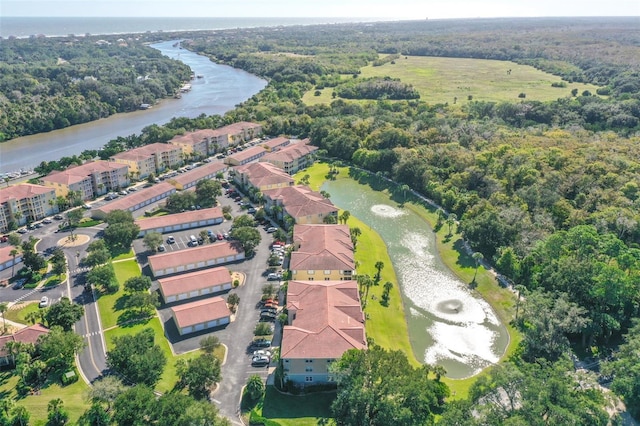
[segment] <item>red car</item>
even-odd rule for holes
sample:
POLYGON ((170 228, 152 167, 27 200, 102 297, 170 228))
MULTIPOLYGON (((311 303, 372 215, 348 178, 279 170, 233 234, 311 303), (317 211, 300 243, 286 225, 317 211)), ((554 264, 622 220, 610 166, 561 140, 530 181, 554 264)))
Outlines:
POLYGON ((8 235, 4 235, 0 237, 0 242, 3 243, 8 241, 8 235))

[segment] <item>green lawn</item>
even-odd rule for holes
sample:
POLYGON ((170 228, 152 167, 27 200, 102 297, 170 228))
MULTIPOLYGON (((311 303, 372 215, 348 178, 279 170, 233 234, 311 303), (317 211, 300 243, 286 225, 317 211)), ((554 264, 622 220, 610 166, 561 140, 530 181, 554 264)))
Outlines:
POLYGON ((296 396, 284 395, 280 393, 272 386, 268 386, 266 390, 265 399, 254 408, 254 413, 267 419, 277 425, 286 426, 316 426, 319 424, 334 424, 332 423, 324 423, 331 418, 330 406, 335 397, 335 392, 315 393, 310 395, 296 396))
POLYGON ((5 319, 25 324, 29 324, 26 318, 31 312, 36 312, 40 310, 38 303, 34 302, 33 303, 29 303, 20 309, 12 309, 5 312, 5 319))
POLYGON ((24 406, 29 412, 31 416, 29 424, 33 426, 41 426, 46 424, 47 420, 47 406, 50 400, 57 398, 63 399, 65 409, 69 412, 70 418, 69 424, 75 424, 79 418, 89 406, 85 398, 88 387, 81 379, 71 385, 63 387, 57 384, 52 384, 42 389, 40 395, 32 395, 22 398, 18 398, 15 389, 16 385, 18 381, 18 377, 13 375, 13 371, 4 371, 0 373, 0 399, 9 398, 16 398, 16 404, 24 406))
MULTIPOLYGON (((421 100, 431 103, 446 103, 453 104, 456 97, 458 106, 468 103, 468 95, 472 96, 473 100, 486 101, 520 101, 519 94, 524 92, 527 100, 549 101, 569 96, 572 89, 576 88, 580 94, 586 89, 595 94, 598 87, 590 84, 570 83, 564 88, 551 87, 552 82, 562 82, 561 78, 525 65, 521 65, 507 61, 460 58, 428 57, 409 56, 398 59, 395 64, 387 63, 379 67, 367 66, 361 69, 361 78, 390 76, 412 85, 419 91, 421 100)), ((304 94, 303 101, 308 104, 331 103, 333 88, 321 89, 321 96, 314 96, 315 89, 304 94)))
POLYGON ((114 261, 118 261, 126 259, 134 258, 136 256, 135 255, 132 248, 130 250, 124 253, 120 253, 111 259, 114 261))
POLYGON ((124 298, 126 297, 124 289, 124 282, 129 278, 140 275, 140 269, 135 259, 131 259, 112 263, 113 265, 117 279, 120 285, 120 289, 115 294, 101 294, 98 299, 98 303, 102 327, 106 329, 117 325, 119 317, 125 312, 123 306, 124 298))

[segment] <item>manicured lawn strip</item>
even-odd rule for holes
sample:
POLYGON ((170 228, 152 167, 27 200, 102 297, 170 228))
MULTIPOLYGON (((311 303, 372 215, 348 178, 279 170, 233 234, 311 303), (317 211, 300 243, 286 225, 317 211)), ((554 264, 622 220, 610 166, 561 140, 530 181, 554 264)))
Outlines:
POLYGON ((140 269, 135 259, 122 261, 113 263, 114 270, 118 281, 120 285, 120 289, 115 294, 101 294, 98 299, 98 303, 101 321, 103 329, 115 326, 117 324, 118 318, 124 311, 116 308, 117 300, 125 295, 124 286, 124 282, 129 278, 140 275, 140 269))
POLYGON ((331 417, 331 413, 329 408, 335 397, 335 392, 331 392, 315 393, 310 395, 296 396, 285 395, 280 393, 272 386, 267 386, 264 400, 258 404, 254 410, 257 414, 266 418, 282 426, 316 426, 319 424, 334 424, 332 423, 323 423, 331 417))
POLYGON ((4 315, 6 319, 16 322, 25 324, 29 324, 26 318, 29 313, 39 311, 38 303, 34 302, 33 303, 29 303, 20 309, 14 309, 6 311, 4 315))
MULTIPOLYGON (((46 424, 47 420, 47 408, 49 401, 58 398, 63 400, 65 409, 68 411, 70 417, 69 424, 75 424, 79 418, 89 406, 84 397, 89 387, 81 380, 78 381, 68 386, 63 387, 57 384, 50 385, 42 389, 40 395, 31 395, 24 398, 20 398, 16 399, 16 404, 24 406, 30 413, 30 419, 29 424, 35 426, 41 426, 46 424)), ((13 398, 17 396, 15 389, 18 382, 18 376, 12 375, 13 371, 0 372, 0 397, 5 398, 9 397, 13 398)))
POLYGON ((44 287, 50 287, 55 286, 65 281, 67 277, 68 276, 64 273, 59 275, 54 275, 48 278, 46 282, 44 283, 44 287))
POLYGON ((131 250, 127 251, 129 252, 119 254, 111 259, 113 260, 111 261, 118 261, 126 259, 134 258, 136 256, 135 255, 132 248, 131 250))

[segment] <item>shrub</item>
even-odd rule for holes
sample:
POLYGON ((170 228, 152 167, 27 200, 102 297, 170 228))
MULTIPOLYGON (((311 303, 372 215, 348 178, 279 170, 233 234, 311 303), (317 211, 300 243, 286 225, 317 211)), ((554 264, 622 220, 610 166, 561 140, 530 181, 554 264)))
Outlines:
POLYGON ((74 367, 74 369, 64 372, 61 376, 61 381, 64 387, 75 382, 78 381, 78 375, 76 370, 74 367))

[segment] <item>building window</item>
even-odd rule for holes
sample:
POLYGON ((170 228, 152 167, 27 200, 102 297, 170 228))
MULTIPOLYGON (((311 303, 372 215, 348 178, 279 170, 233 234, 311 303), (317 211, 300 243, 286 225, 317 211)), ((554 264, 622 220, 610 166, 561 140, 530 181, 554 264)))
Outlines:
POLYGON ((306 376, 305 378, 305 382, 313 382, 313 377, 311 376, 306 376))
POLYGON ((324 270, 324 274, 326 275, 330 275, 331 274, 331 270, 324 270))
POLYGON ((311 275, 315 274, 315 270, 309 270, 308 269, 307 274, 311 275))
POLYGON ((313 363, 313 359, 305 359, 305 363, 313 363))
POLYGON ((305 372, 313 372, 313 367, 306 367, 305 370, 305 372))

